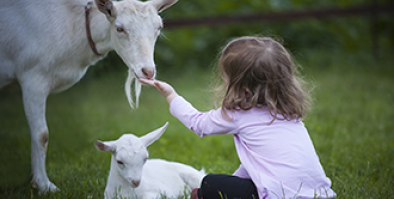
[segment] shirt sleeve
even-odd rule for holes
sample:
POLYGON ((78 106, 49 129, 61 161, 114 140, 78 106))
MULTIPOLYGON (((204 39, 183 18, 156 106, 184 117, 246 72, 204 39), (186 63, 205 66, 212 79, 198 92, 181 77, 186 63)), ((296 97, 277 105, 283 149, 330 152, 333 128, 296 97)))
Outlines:
POLYGON ((207 112, 201 112, 196 109, 187 101, 183 97, 179 96, 172 100, 170 107, 170 113, 174 116, 179 120, 188 128, 199 136, 202 137, 207 135, 226 134, 237 134, 237 129, 235 123, 235 119, 228 121, 223 118, 221 114, 221 110, 220 108, 216 110, 211 110, 207 112))

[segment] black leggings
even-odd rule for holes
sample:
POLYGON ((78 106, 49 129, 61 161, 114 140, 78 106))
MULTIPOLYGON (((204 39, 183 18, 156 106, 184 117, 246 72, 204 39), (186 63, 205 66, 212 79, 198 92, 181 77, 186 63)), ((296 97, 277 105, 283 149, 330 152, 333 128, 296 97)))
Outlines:
POLYGON ((246 179, 235 176, 219 174, 209 174, 202 179, 201 187, 197 193, 199 199, 257 199, 259 198, 257 190, 254 184, 251 179, 246 179))

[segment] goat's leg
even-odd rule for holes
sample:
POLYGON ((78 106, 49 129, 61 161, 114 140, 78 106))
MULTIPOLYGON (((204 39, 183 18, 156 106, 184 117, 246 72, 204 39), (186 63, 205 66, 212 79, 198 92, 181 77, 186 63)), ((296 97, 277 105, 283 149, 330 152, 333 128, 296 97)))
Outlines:
POLYGON ((46 172, 45 166, 46 152, 49 138, 49 134, 45 116, 46 101, 48 94, 45 88, 32 84, 23 84, 22 87, 24 107, 27 120, 30 128, 31 144, 31 157, 32 179, 33 187, 37 187, 40 193, 51 191, 51 192, 59 190, 49 179, 46 172))

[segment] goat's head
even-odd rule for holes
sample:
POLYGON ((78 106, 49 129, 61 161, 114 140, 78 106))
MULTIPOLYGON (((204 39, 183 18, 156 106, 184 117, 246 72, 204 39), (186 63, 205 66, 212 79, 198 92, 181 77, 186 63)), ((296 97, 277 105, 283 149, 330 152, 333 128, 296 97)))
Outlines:
POLYGON ((143 166, 146 162, 148 158, 148 154, 147 147, 160 137, 164 132, 168 125, 168 121, 165 125, 141 137, 140 138, 132 134, 126 134, 121 136, 118 140, 112 141, 96 141, 95 144, 96 148, 101 151, 108 151, 112 153, 111 170, 116 169, 117 173, 134 188, 139 186, 141 179, 143 166))
POLYGON ((160 35, 160 31, 163 26, 162 20, 158 13, 159 13, 177 2, 177 0, 152 0, 144 2, 133 0, 126 0, 118 2, 113 2, 110 0, 95 0, 97 6, 100 11, 105 14, 110 24, 111 43, 112 47, 122 59, 129 68, 129 75, 125 85, 126 93, 130 104, 134 109, 134 105, 130 91, 130 87, 133 79, 136 78, 135 84, 136 88, 136 104, 138 107, 138 102, 141 86, 137 79, 140 78, 150 79, 154 78, 156 73, 154 59, 153 60, 154 50, 154 46, 158 36, 160 35))

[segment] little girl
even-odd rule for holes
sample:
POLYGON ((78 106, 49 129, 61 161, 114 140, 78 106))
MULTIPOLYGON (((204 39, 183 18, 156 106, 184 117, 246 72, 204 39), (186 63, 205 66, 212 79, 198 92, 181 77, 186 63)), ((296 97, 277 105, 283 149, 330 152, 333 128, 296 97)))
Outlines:
POLYGON ((210 174, 204 177, 200 188, 192 191, 192 198, 214 199, 227 198, 257 199, 330 198, 337 196, 331 188, 331 181, 325 174, 308 133, 301 119, 306 116, 308 101, 308 95, 301 87, 301 80, 295 76, 295 67, 289 54, 281 44, 270 38, 262 37, 241 37, 230 42, 223 50, 218 62, 219 74, 223 81, 221 88, 226 90, 220 109, 204 112, 200 112, 182 97, 178 95, 170 85, 162 81, 140 79, 140 81, 157 89, 166 99, 170 106, 170 112, 192 131, 201 137, 210 135, 227 134, 233 134, 235 145, 241 164, 233 175, 226 175, 210 174))

